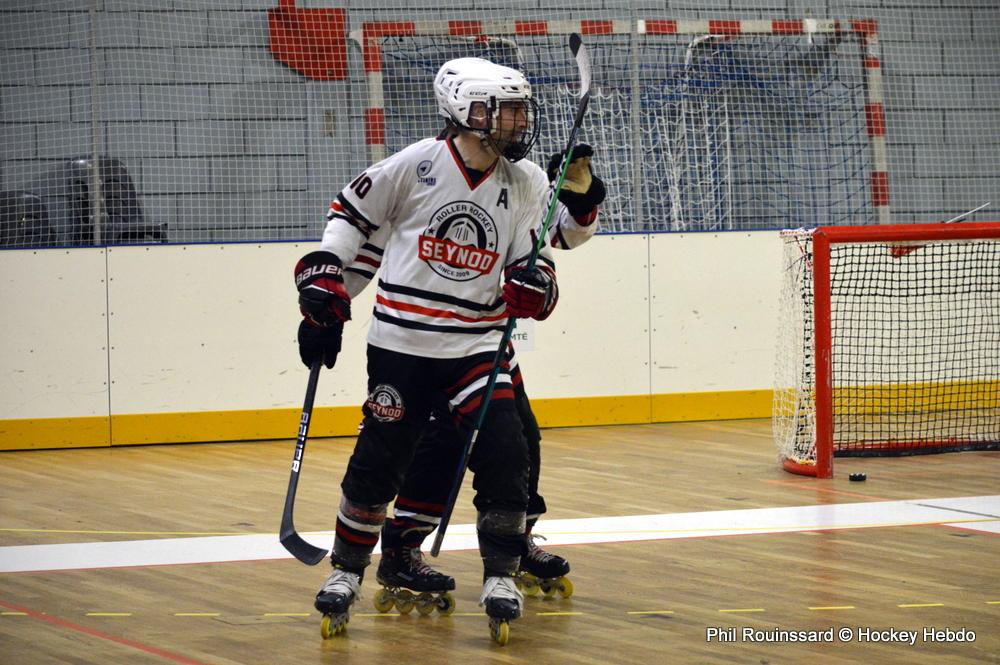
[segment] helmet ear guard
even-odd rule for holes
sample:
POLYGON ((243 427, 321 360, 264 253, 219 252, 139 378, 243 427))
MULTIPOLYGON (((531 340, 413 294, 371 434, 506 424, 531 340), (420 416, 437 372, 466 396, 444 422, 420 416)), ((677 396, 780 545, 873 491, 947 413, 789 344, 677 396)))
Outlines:
POLYGON ((537 103, 533 98, 530 83, 519 71, 478 58, 460 58, 444 63, 435 77, 434 89, 440 115, 456 127, 478 134, 493 151, 514 163, 526 156, 538 137, 540 116, 537 103), (501 122, 501 112, 505 102, 518 102, 524 105, 524 129, 507 131, 501 122), (486 111, 485 118, 476 112, 480 107, 486 111))

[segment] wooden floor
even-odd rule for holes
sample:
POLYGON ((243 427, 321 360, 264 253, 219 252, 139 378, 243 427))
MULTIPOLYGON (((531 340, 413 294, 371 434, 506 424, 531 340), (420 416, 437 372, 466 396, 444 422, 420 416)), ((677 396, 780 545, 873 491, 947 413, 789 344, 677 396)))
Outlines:
MULTIPOLYGON (((328 570, 287 560, 0 574, 0 664, 43 663, 292 663, 581 663, 1000 663, 1000 536, 933 524, 895 527, 577 545, 549 548, 571 560, 576 593, 571 599, 527 599, 525 617, 513 624, 508 646, 493 644, 476 602, 482 578, 475 551, 447 552, 431 563, 457 577, 457 614, 446 618, 376 614, 372 608, 373 574, 346 636, 322 641, 312 597, 328 570), (709 628, 747 628, 766 630, 889 629, 922 631, 915 645, 856 641, 827 643, 706 641, 709 628), (924 641, 923 628, 975 630, 975 643, 924 641)), ((967 453, 893 459, 837 460, 835 479, 823 481, 789 475, 777 467, 768 421, 719 422, 552 430, 544 431, 542 487, 553 519, 671 513, 1000 494, 1000 453, 967 453), (850 471, 866 471, 867 483, 847 482, 850 471)), ((294 442, 276 442, 3 453, 0 457, 0 546, 109 541, 277 531, 294 442)), ((341 475, 353 440, 310 441, 296 507, 297 526, 302 532, 332 529, 341 475)), ((453 523, 473 522, 469 488, 462 495, 453 523)))

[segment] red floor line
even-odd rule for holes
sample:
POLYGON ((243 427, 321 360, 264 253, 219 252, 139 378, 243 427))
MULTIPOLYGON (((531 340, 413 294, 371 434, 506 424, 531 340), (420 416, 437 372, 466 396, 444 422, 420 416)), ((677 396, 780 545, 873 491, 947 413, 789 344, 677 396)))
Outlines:
POLYGON ((210 665, 204 662, 177 655, 161 649, 89 628, 74 623, 58 617, 41 613, 5 602, 0 599, 0 607, 4 607, 12 611, 21 612, 34 619, 46 622, 59 627, 64 628, 129 647, 183 665, 210 665))

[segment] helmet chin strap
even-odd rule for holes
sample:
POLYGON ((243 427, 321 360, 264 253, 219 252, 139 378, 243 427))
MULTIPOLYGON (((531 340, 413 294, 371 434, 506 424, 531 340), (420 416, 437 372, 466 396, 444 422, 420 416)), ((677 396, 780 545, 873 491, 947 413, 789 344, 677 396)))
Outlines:
POLYGON ((503 152, 499 145, 489 132, 483 132, 480 137, 480 142, 484 149, 491 153, 496 158, 503 156, 503 152))
MULTIPOLYGON (((466 127, 478 136, 481 147, 495 158, 500 158, 504 153, 492 135, 495 116, 493 108, 487 105, 485 117, 480 118, 486 123, 486 128, 478 128, 466 127)), ((495 105, 495 98, 493 102, 495 105)))
POLYGON ((510 157, 507 153, 508 149, 514 144, 510 141, 499 141, 493 137, 492 120, 492 116, 486 129, 474 130, 479 136, 481 145, 496 158, 504 157, 509 159, 510 157))
MULTIPOLYGON (((512 155, 508 155, 508 151, 518 142, 512 141, 499 141, 493 137, 494 125, 494 121, 499 120, 499 106, 494 109, 488 107, 488 111, 484 119, 486 123, 486 128, 476 128, 466 125, 459 125, 476 134, 479 140, 481 147, 495 159, 504 158, 514 161, 524 156, 519 154, 516 158, 512 155)), ((498 131, 502 135, 502 130, 498 131)))

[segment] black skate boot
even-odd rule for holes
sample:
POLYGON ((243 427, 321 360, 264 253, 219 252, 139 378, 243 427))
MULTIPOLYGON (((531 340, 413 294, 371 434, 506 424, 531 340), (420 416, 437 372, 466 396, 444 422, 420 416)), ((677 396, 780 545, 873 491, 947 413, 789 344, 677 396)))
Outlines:
POLYGON ((333 571, 317 594, 314 604, 315 608, 323 615, 321 626, 321 634, 323 638, 327 639, 346 630, 351 605, 360 597, 361 574, 350 572, 334 564, 333 571))
POLYGON ((402 614, 407 614, 415 607, 420 615, 427 616, 436 609, 443 616, 447 616, 454 612, 456 604, 452 595, 448 592, 455 589, 455 581, 453 577, 440 573, 432 568, 424 561, 419 548, 402 547, 384 550, 375 578, 383 588, 376 593, 374 600, 375 608, 381 613, 389 612, 394 606, 402 614))
POLYGON ((573 592, 572 582, 566 577, 570 570, 570 565, 566 559, 543 550, 534 543, 535 539, 544 539, 542 535, 533 534, 529 531, 526 535, 527 543, 527 554, 522 556, 519 570, 518 583, 521 589, 526 595, 535 596, 541 591, 546 599, 550 599, 558 592, 564 598, 569 598, 573 592))
POLYGON ((479 604, 484 607, 489 620, 491 636, 500 646, 505 645, 509 638, 509 622, 522 616, 523 597, 517 586, 513 577, 503 576, 491 576, 486 578, 479 604))

